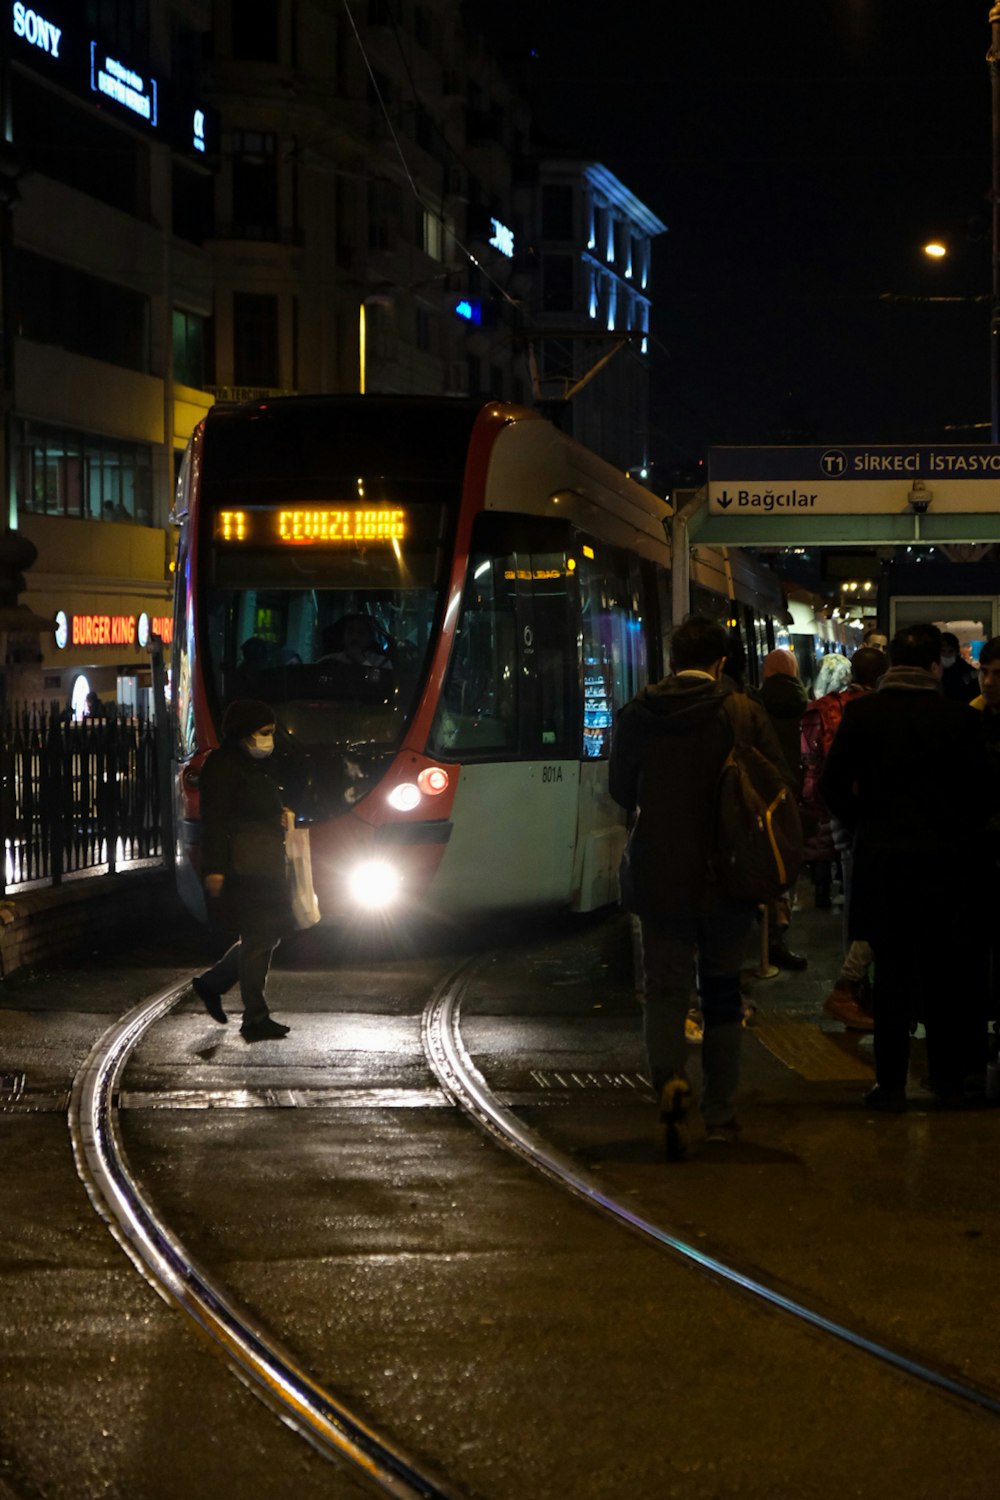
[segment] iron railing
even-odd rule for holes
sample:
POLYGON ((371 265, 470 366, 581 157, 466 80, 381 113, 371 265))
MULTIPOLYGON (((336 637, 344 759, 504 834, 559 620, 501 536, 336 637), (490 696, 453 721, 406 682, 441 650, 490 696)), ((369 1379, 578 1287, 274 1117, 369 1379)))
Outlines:
POLYGON ((112 874, 162 861, 160 789, 153 719, 142 714, 68 720, 57 706, 11 705, 0 719, 0 835, 4 856, 0 876, 0 888, 6 891, 37 885, 59 884, 63 879, 88 873, 112 874))

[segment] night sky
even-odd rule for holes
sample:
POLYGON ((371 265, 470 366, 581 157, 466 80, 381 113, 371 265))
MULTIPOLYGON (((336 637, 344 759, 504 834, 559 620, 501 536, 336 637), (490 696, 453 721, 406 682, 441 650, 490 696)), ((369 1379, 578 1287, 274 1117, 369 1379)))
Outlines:
MULTIPOLYGON (((669 225, 654 258, 654 454, 662 472, 696 463, 710 443, 989 441, 988 306, 974 303, 885 303, 881 292, 905 296, 989 294, 990 285, 991 106, 986 53, 990 38, 986 0, 758 0, 743 6, 676 0, 617 7, 578 0, 508 0, 492 23, 495 40, 526 63, 539 128, 600 158, 669 225), (931 234, 947 237, 955 252, 945 262, 930 263, 919 248, 931 234)), ((472 2, 469 17, 489 29, 489 6, 472 2)))

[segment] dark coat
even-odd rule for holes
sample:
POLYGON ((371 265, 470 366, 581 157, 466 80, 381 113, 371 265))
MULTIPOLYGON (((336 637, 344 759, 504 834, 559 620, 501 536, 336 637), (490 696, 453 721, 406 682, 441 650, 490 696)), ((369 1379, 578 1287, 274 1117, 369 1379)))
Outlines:
POLYGON ((978 670, 963 658, 959 657, 954 664, 944 669, 941 678, 941 683, 945 696, 961 703, 970 703, 979 696, 980 688, 978 670))
POLYGON ((289 931, 293 929, 286 869, 281 792, 268 767, 268 761, 251 758, 238 740, 227 740, 206 759, 199 780, 202 839, 202 878, 218 873, 224 876, 223 895, 212 902, 210 915, 223 927, 238 933, 251 930, 289 931))
MULTIPOLYGON (((969 707, 946 698, 929 673, 917 668, 892 668, 882 679, 878 689, 847 705, 818 786, 821 795, 835 817, 855 833, 849 930, 852 937, 876 941, 887 910, 899 910, 899 893, 911 893, 910 910, 915 923, 957 920, 975 926, 984 881, 985 827, 997 800, 979 718, 969 707)), ((919 924, 912 935, 915 945, 920 941, 919 924)))
MULTIPOLYGON (((731 723, 723 707, 726 689, 703 676, 671 676, 643 690, 622 710, 615 725, 609 767, 609 793, 620 806, 637 814, 630 834, 622 872, 622 905, 644 918, 685 917, 712 909, 718 899, 712 874, 719 771, 734 742, 731 723)), ((765 712, 749 698, 753 742, 776 766, 783 767, 780 750, 765 712)))
POLYGON ((809 702, 804 687, 798 678, 784 673, 776 673, 765 679, 759 691, 760 701, 770 719, 795 792, 800 794, 802 782, 800 732, 801 720, 809 702))

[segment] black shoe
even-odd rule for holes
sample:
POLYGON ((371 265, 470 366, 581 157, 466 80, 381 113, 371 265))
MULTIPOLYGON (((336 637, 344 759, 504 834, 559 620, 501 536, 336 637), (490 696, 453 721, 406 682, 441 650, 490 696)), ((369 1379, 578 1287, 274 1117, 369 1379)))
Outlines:
POLYGON ((904 1088, 887 1088, 876 1083, 862 1096, 862 1103, 868 1108, 883 1112, 903 1113, 907 1107, 907 1100, 904 1088))
POLYGON ((241 1026, 241 1035, 247 1042, 254 1042, 269 1039, 281 1039, 289 1033, 290 1027, 276 1022, 269 1016, 260 1021, 241 1026))
POLYGON ((191 982, 191 986, 195 994, 202 1002, 209 1015, 220 1024, 228 1023, 228 1017, 222 1006, 221 997, 209 988, 200 977, 195 977, 191 982))
POLYGON ((808 960, 805 956, 791 951, 783 942, 771 944, 769 948, 769 959, 771 964, 779 968, 798 971, 804 970, 807 966, 808 960))

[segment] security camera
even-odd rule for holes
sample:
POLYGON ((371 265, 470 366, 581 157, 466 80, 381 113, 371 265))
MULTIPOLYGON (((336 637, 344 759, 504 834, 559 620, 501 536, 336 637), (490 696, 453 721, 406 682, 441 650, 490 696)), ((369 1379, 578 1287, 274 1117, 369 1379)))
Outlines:
POLYGON ((916 480, 907 497, 909 509, 915 514, 924 514, 929 510, 933 497, 932 492, 926 489, 922 481, 916 480))

